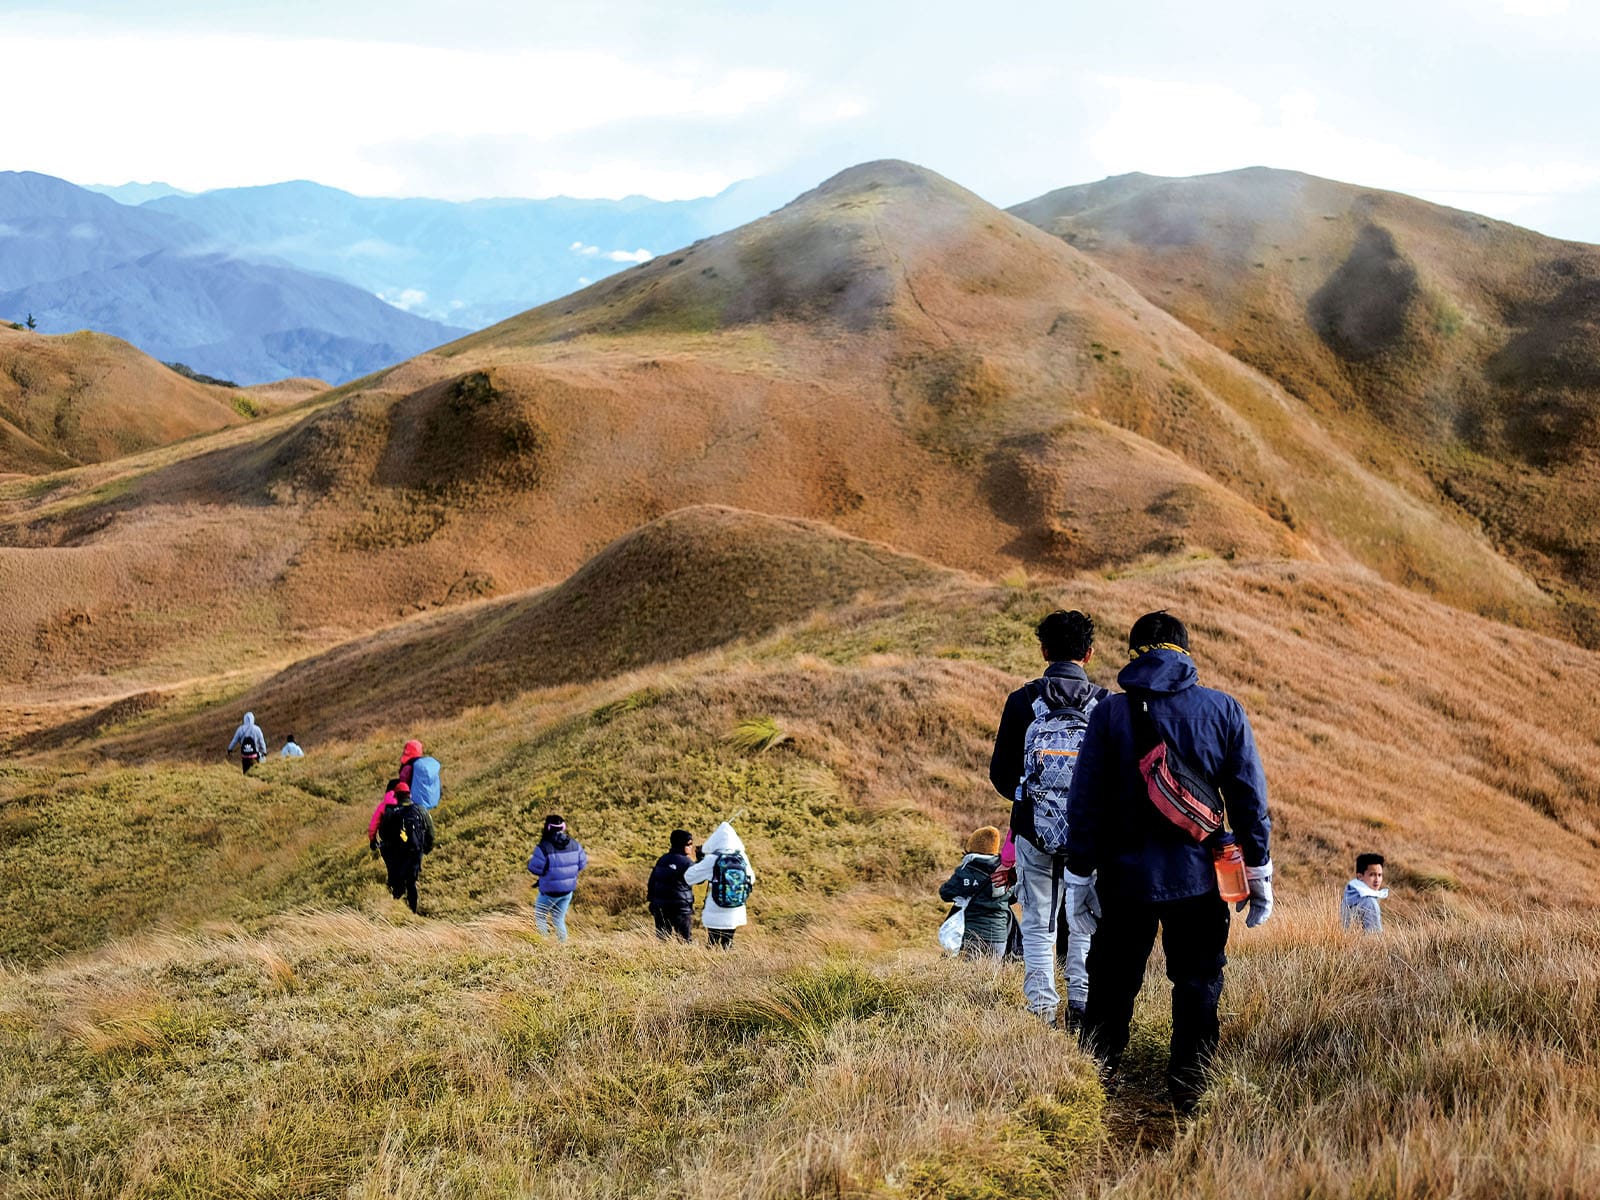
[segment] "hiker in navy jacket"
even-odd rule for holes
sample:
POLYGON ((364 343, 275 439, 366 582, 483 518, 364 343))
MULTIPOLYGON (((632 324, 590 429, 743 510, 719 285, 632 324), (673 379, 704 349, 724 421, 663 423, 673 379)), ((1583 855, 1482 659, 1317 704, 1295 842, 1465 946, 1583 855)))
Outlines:
POLYGON ((1270 836, 1266 782, 1249 721, 1237 699, 1199 684, 1183 622, 1163 611, 1139 617, 1128 636, 1133 659, 1117 676, 1125 694, 1107 697, 1092 712, 1071 785, 1065 874, 1069 909, 1099 923, 1088 960, 1089 994, 1081 1038, 1110 1079, 1127 1045, 1134 1004, 1159 925, 1173 989, 1169 1086, 1175 1106, 1189 1112, 1198 1100, 1218 1041, 1218 1010, 1230 921, 1227 905, 1219 896, 1212 853, 1163 816, 1150 799, 1139 764, 1131 705, 1146 703, 1155 728, 1168 747, 1221 792, 1228 821, 1243 852, 1249 889, 1247 927, 1264 923, 1272 911, 1270 836))
POLYGON ((692 842, 692 833, 679 828, 671 833, 669 852, 658 859, 649 877, 647 897, 658 939, 665 941, 675 935, 684 942, 691 942, 694 898, 693 888, 684 877, 694 864, 688 852, 692 842))
POLYGON ((538 892, 534 912, 536 926, 541 934, 549 935, 552 924, 559 941, 567 941, 566 915, 580 874, 587 865, 587 856, 582 846, 568 834, 564 817, 552 814, 546 818, 539 845, 528 860, 527 871, 537 877, 538 892))

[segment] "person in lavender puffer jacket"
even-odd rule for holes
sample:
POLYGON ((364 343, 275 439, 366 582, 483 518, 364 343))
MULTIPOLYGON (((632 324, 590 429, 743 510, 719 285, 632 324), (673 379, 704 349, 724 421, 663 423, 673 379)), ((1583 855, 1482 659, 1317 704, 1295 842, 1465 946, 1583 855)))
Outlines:
POLYGON ((538 892, 534 912, 536 926, 541 934, 548 935, 553 927, 558 940, 565 942, 568 937, 566 916, 580 874, 587 865, 587 855, 582 846, 570 836, 563 817, 552 814, 546 818, 540 843, 528 861, 527 869, 537 880, 538 892))

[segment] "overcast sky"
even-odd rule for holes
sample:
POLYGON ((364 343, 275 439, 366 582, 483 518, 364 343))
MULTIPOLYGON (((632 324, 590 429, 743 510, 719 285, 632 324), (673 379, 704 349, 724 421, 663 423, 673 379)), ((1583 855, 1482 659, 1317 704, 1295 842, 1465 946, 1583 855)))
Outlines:
POLYGON ((741 178, 775 175, 795 191, 859 160, 897 156, 931 167, 1000 204, 1127 170, 1187 175, 1262 163, 1410 193, 1600 243, 1600 0, 1141 0, 1027 3, 874 3, 870 0, 662 4, 657 0, 538 0, 515 13, 500 0, 56 0, 0 1, 0 50, 9 108, 0 130, 0 168, 38 170, 88 184, 160 179, 189 190, 307 178, 364 194, 448 197, 642 194, 674 199, 712 193, 741 178))

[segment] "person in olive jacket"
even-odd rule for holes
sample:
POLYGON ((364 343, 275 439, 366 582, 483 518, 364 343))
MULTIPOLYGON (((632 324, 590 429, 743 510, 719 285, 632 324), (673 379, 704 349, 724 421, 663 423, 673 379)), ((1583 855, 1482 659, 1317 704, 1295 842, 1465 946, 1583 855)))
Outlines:
POLYGON ((985 826, 973 832, 967 840, 967 853, 954 873, 940 889, 940 899, 952 903, 966 898, 963 947, 961 952, 964 957, 1004 957, 1011 916, 1010 905, 1014 894, 1010 888, 1000 895, 994 895, 992 877, 1000 865, 1001 833, 995 826, 985 826))
POLYGON ((688 830, 678 829, 671 833, 669 852, 658 858, 649 878, 647 898, 658 939, 666 941, 675 935, 684 942, 691 942, 694 899, 693 887, 684 878, 694 864, 689 854, 693 836, 688 830))

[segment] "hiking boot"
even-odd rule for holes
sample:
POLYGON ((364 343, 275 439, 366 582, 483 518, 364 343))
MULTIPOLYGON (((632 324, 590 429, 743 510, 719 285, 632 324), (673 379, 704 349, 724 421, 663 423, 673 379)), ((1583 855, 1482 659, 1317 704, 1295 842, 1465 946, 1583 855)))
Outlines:
POLYGON ((1097 1061, 1096 1066, 1098 1080, 1105 1095, 1109 1099, 1117 1095, 1121 1090, 1122 1081, 1119 1072, 1119 1064, 1097 1061))
POLYGON ((1082 1032, 1085 1016, 1085 1010, 1084 1006, 1068 1004, 1065 1029, 1068 1033, 1077 1034, 1082 1032))
POLYGON ((1192 1089, 1173 1085, 1169 1090, 1169 1095, 1174 1112, 1181 1118, 1192 1117, 1198 1109, 1204 1092, 1197 1092, 1192 1089))
POLYGON ((1030 1013, 1048 1028, 1053 1029, 1057 1027, 1058 1012, 1054 1009, 1029 1009, 1030 1013))

